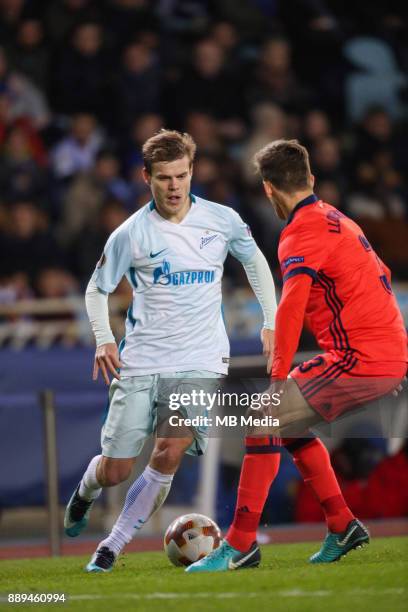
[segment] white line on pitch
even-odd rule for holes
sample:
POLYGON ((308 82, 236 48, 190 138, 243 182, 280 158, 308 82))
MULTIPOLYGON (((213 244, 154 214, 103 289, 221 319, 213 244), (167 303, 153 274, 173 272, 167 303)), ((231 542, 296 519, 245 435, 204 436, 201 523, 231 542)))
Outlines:
MULTIPOLYGON (((117 595, 102 595, 94 594, 68 595, 68 600, 87 600, 96 599, 100 600, 107 599, 133 599, 138 600, 161 599, 198 599, 210 597, 214 599, 241 598, 253 598, 265 596, 270 596, 266 590, 259 592, 223 592, 219 593, 207 592, 182 593, 174 592, 153 592, 148 594, 126 593, 121 593, 117 595)), ((299 589, 274 591, 274 596, 285 597, 327 597, 335 595, 333 590, 317 590, 311 591, 299 589)), ((340 595, 347 595, 351 596, 359 595, 363 596, 368 595, 401 595, 405 593, 406 589, 402 588, 387 588, 383 589, 353 589, 345 591, 341 591, 340 595)))

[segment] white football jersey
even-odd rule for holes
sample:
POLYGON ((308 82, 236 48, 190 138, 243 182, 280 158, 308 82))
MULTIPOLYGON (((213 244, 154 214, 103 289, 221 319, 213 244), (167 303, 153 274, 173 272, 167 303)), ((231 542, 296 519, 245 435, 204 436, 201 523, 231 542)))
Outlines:
POLYGON ((125 274, 133 289, 133 300, 129 308, 126 323, 126 334, 120 345, 121 375, 128 376, 180 371, 203 370, 219 373, 227 373, 229 358, 229 343, 223 320, 221 284, 224 260, 229 252, 242 263, 248 262, 255 254, 256 244, 247 226, 233 209, 191 195, 192 205, 181 223, 173 223, 163 218, 157 211, 153 200, 136 212, 112 233, 108 240, 93 277, 100 290, 111 294, 125 274))

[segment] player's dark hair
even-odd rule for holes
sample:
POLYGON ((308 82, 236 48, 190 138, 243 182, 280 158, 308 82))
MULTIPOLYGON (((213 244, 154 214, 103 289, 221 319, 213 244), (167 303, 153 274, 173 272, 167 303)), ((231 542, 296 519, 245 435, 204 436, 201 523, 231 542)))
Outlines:
POLYGON ((310 172, 309 156, 307 150, 296 140, 282 140, 274 141, 266 146, 256 153, 254 160, 255 165, 263 180, 269 182, 278 189, 287 193, 291 193, 308 187, 311 170, 310 172))
POLYGON ((152 165, 156 162, 170 162, 188 156, 191 165, 194 159, 196 150, 196 145, 192 137, 187 133, 183 133, 173 130, 160 129, 160 131, 145 142, 142 149, 143 160, 146 171, 151 175, 152 165))

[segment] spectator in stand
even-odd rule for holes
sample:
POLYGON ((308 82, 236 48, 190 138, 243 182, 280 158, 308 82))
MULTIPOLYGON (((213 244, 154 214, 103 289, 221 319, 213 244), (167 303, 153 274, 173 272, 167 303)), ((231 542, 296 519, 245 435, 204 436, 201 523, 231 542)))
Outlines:
POLYGON ((405 172, 408 167, 406 159, 408 154, 404 129, 395 131, 390 117, 386 111, 379 107, 374 107, 367 112, 361 124, 355 131, 355 141, 350 160, 350 173, 352 177, 352 185, 347 200, 347 206, 351 216, 381 221, 386 218, 402 219, 408 216, 408 208, 406 204, 407 193, 407 183, 404 179, 405 172))
POLYGON ((241 31, 244 38, 250 40, 260 40, 265 33, 271 30, 274 25, 273 18, 277 7, 277 3, 273 1, 266 1, 268 2, 249 0, 241 0, 238 2, 235 0, 225 0, 216 3, 214 8, 218 20, 231 22, 241 31))
POLYGON ((130 192, 131 194, 128 203, 128 212, 132 214, 151 199, 151 192, 143 177, 143 169, 144 165, 142 161, 136 163, 130 168, 128 176, 130 192))
POLYGON ((310 149, 319 141, 327 137, 331 136, 332 128, 330 120, 326 112, 319 109, 313 109, 305 113, 307 114, 303 117, 302 134, 302 141, 303 145, 310 149))
POLYGON ((55 105, 59 111, 70 115, 74 113, 87 111, 96 115, 98 119, 109 119, 106 84, 108 76, 109 65, 103 49, 103 34, 101 26, 97 23, 88 21, 75 26, 69 47, 64 49, 60 60, 54 68, 55 105))
POLYGON ((344 202, 339 187, 337 183, 331 180, 322 180, 316 182, 315 187, 315 192, 317 196, 325 202, 329 202, 338 209, 341 210, 344 208, 344 202))
POLYGON ((280 139, 288 136, 288 122, 286 114, 278 105, 267 102, 263 102, 253 107, 251 114, 253 128, 242 149, 241 162, 241 169, 247 185, 259 185, 259 179, 254 170, 253 161, 254 154, 271 141, 280 139))
POLYGON ((230 73, 226 64, 224 49, 214 40, 207 38, 198 42, 193 49, 192 64, 178 81, 170 86, 166 94, 166 105, 167 115, 171 124, 182 126, 187 113, 195 111, 206 113, 216 118, 219 122, 219 129, 226 132, 227 137, 231 133, 233 137, 241 136, 243 132, 243 126, 242 119, 244 112, 238 79, 230 73))
POLYGON ((198 36, 207 28, 210 16, 209 13, 209 0, 190 0, 186 3, 185 0, 157 0, 157 5, 156 12, 161 22, 161 28, 167 33, 171 32, 180 36, 180 34, 188 34, 198 36))
MULTIPOLYGON (((40 299, 57 300, 78 296, 79 292, 79 283, 69 271, 60 265, 54 265, 50 265, 39 271, 33 283, 36 297, 40 299)), ((75 337, 71 340, 66 332, 64 334, 59 330, 52 329, 48 328, 47 332, 53 334, 52 338, 47 337, 47 333, 39 342, 44 343, 46 346, 57 341, 64 344, 75 344, 75 337)), ((74 312, 60 312, 51 310, 51 312, 46 314, 36 314, 33 318, 38 321, 44 320, 49 321, 54 321, 73 320, 75 316, 74 312)))
POLYGON ((11 201, 44 197, 46 192, 46 175, 43 166, 45 162, 45 153, 42 141, 29 124, 22 119, 14 122, 7 130, 4 136, 2 151, 0 158, 0 189, 3 196, 6 200, 11 201))
POLYGON ((350 63, 343 56, 343 43, 347 35, 346 29, 353 28, 360 5, 350 3, 344 12, 344 4, 319 0, 291 0, 291 2, 278 2, 278 18, 286 34, 293 43, 293 60, 298 78, 315 92, 318 92, 318 102, 323 101, 332 119, 338 119, 344 117, 344 80, 351 67, 350 63), (341 17, 336 15, 336 10, 343 13, 341 17))
POLYGON ((159 61, 155 54, 148 46, 141 43, 136 42, 127 46, 123 52, 122 61, 113 88, 114 103, 117 126, 122 136, 128 133, 135 119, 141 115, 148 113, 158 113, 160 106, 160 94, 161 72, 159 61))
POLYGON ((127 217, 128 213, 122 202, 111 198, 104 203, 97 217, 89 222, 76 237, 70 248, 71 258, 71 267, 76 276, 80 279, 81 286, 85 287, 93 270, 103 251, 104 246, 109 236, 127 217))
MULTIPOLYGON (((27 273, 19 272, 6 276, 0 276, 0 304, 13 304, 21 300, 33 298, 33 293, 27 273)), ((15 320, 17 316, 6 317, 6 320, 15 320)), ((0 316, 0 320, 4 319, 0 316)))
POLYGON ((302 112, 313 102, 313 96, 298 80, 294 72, 291 57, 291 45, 289 41, 281 36, 276 36, 267 40, 261 48, 259 57, 254 69, 254 77, 247 89, 247 101, 250 107, 260 102, 268 101, 279 105, 287 111, 302 112))
POLYGON ((275 140, 289 136, 289 117, 280 106, 270 102, 261 102, 252 107, 251 116, 252 129, 248 137, 244 142, 239 160, 241 165, 239 174, 243 179, 247 197, 249 202, 247 209, 246 216, 256 239, 262 244, 269 262, 274 268, 277 264, 277 250, 279 235, 283 225, 273 211, 256 174, 253 162, 253 154, 269 142, 275 140))
POLYGON ((403 196, 405 186, 401 175, 393 166, 391 154, 388 150, 374 152, 369 159, 362 160, 355 166, 355 175, 351 192, 347 198, 347 209, 353 218, 368 219, 380 221, 386 219, 406 219, 408 212, 408 208, 403 196))
POLYGON ((90 170, 94 164, 98 151, 102 148, 104 140, 94 115, 83 113, 79 113, 73 117, 71 126, 70 133, 57 144, 54 149, 51 156, 51 164, 56 178, 61 180, 71 178, 75 173, 90 170))
POLYGON ((24 117, 29 118, 35 127, 39 129, 45 128, 50 119, 50 115, 46 99, 41 91, 28 79, 24 76, 10 69, 9 64, 4 49, 0 47, 0 91, 7 96, 10 102, 10 114, 13 119, 24 117))
POLYGON ((38 19, 30 19, 28 18, 20 23, 17 33, 16 42, 11 48, 10 59, 11 63, 15 69, 29 79, 44 93, 49 92, 50 47, 46 44, 43 23, 38 19))
MULTIPOLYGON (((37 296, 46 299, 55 299, 69 297, 78 294, 79 287, 77 282, 70 272, 63 268, 59 267, 47 267, 39 272, 35 280, 35 287, 37 296)), ((61 318, 61 316, 61 315, 54 316, 53 318, 61 318)), ((63 314, 62 319, 67 317, 63 314)), ((48 314, 46 318, 50 318, 48 314)))
POLYGON ((192 192, 198 196, 206 199, 210 199, 210 187, 216 179, 220 171, 219 164, 215 158, 207 154, 198 154, 195 159, 194 164, 194 173, 192 181, 192 192))
POLYGON ((105 4, 104 13, 107 32, 112 42, 114 49, 121 48, 125 45, 132 42, 141 32, 148 30, 154 32, 158 30, 158 23, 155 15, 154 4, 149 0, 108 0, 105 4))
POLYGON ((63 261, 63 255, 50 230, 48 219, 32 201, 22 201, 14 204, 11 208, 8 227, 0 239, 0 276, 8 276, 20 272, 26 273, 32 281, 42 269, 54 265, 61 265, 63 261))
POLYGON ((240 70, 245 66, 243 48, 241 44, 241 39, 239 31, 233 23, 226 21, 216 21, 212 26, 210 30, 210 36, 223 50, 226 64, 230 72, 236 76, 238 76, 240 70))
POLYGON ((113 198, 122 202, 122 206, 130 204, 131 192, 129 186, 119 174, 120 163, 117 157, 111 151, 101 151, 96 157, 95 165, 87 172, 80 173, 72 180, 63 200, 63 207, 59 233, 60 241, 65 244, 70 244, 77 234, 81 232, 85 226, 89 226, 99 215, 104 203, 109 199, 113 198))
POLYGON ((159 114, 151 113, 146 113, 135 120, 132 127, 130 137, 123 148, 122 159, 125 176, 129 176, 134 166, 142 162, 142 156, 141 149, 144 142, 160 130, 164 125, 163 119, 159 114))
POLYGON ((185 118, 185 128, 195 141, 198 150, 201 154, 214 155, 220 156, 224 154, 224 145, 220 133, 220 128, 219 123, 214 117, 207 113, 196 111, 192 111, 187 114, 185 118))
POLYGON ((65 44, 68 36, 76 24, 83 22, 91 18, 95 19, 100 15, 95 0, 52 0, 48 5, 45 11, 43 19, 48 37, 50 38, 53 44, 54 48, 65 44))
POLYGON ((313 165, 315 177, 317 181, 331 181, 336 183, 342 194, 347 187, 347 182, 345 170, 343 166, 341 147, 339 140, 333 136, 326 136, 316 141, 311 150, 311 162, 313 165))
POLYGON ((23 16, 24 10, 25 0, 3 0, 0 4, 0 41, 7 46, 11 45, 15 39, 16 34, 18 29, 19 23, 23 16))
POLYGON ((396 145, 396 134, 394 133, 393 124, 390 115, 381 107, 376 106, 369 109, 362 119, 361 123, 356 126, 354 137, 355 141, 354 152, 354 161, 365 160, 369 159, 373 152, 386 149, 394 153, 396 145))
POLYGON ((25 134, 29 141, 29 147, 31 155, 40 166, 45 166, 47 163, 47 153, 45 145, 37 130, 34 127, 29 118, 24 117, 16 119, 13 119, 11 102, 8 96, 4 93, 0 93, 0 148, 4 146, 7 138, 13 128, 20 128, 25 134))

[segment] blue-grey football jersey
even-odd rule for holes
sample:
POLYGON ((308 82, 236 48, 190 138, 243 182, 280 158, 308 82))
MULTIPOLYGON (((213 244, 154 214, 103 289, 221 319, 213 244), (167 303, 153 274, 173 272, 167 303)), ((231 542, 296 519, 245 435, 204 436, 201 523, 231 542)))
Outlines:
POLYGON ((248 262, 255 254, 256 244, 247 226, 236 212, 228 207, 193 196, 191 207, 181 223, 173 223, 161 217, 152 201, 136 212, 114 231, 107 241, 102 258, 92 277, 100 290, 111 294, 125 274, 133 289, 133 298, 126 321, 126 335, 121 348, 122 376, 128 376, 178 371, 205 370, 220 373, 227 373, 229 357, 229 345, 221 310, 222 295, 221 288, 224 261, 229 252, 242 263, 248 262))

